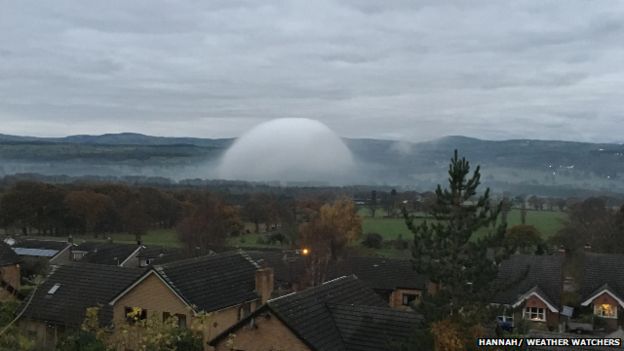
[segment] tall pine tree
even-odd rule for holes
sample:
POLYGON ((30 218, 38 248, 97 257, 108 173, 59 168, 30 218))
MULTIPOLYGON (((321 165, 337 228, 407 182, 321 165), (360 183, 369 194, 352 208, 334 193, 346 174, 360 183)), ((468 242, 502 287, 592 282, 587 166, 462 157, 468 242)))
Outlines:
POLYGON ((428 277, 431 282, 437 285, 439 291, 433 296, 425 296, 420 308, 429 323, 449 318, 466 325, 476 325, 484 322, 483 307, 489 300, 489 294, 492 290, 490 284, 495 279, 497 271, 496 261, 502 257, 501 250, 494 250, 503 240, 507 223, 498 223, 497 218, 501 210, 501 203, 492 206, 489 187, 481 195, 477 191, 480 185, 480 169, 478 165, 472 174, 469 162, 464 158, 460 158, 456 149, 449 165, 448 188, 437 187, 435 204, 428 212, 433 219, 416 225, 407 210, 403 208, 403 213, 407 226, 414 234, 414 243, 412 253, 415 269, 428 277))

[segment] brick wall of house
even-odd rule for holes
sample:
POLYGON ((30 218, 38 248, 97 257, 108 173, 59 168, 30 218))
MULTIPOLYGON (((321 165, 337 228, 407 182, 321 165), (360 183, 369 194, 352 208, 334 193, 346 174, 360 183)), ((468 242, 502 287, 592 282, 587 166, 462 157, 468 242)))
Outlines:
POLYGON ((559 321, 559 313, 553 312, 550 311, 545 303, 540 299, 534 296, 530 296, 526 301, 521 312, 527 307, 544 308, 546 315, 546 322, 541 322, 531 321, 533 329, 542 329, 546 330, 549 329, 554 330, 558 327, 559 321))
MULTIPOLYGON (((199 319, 193 319, 194 314, 158 277, 152 274, 135 287, 115 303, 114 308, 114 320, 115 324, 124 323, 126 319, 125 312, 125 307, 139 307, 147 310, 148 318, 156 314, 157 318, 162 318, 163 312, 167 312, 171 314, 182 314, 186 315, 187 324, 194 323, 199 323, 199 319)), ((217 311, 213 311, 203 319, 204 340, 204 344, 226 329, 235 324, 239 319, 239 308, 242 306, 233 306, 228 308, 217 311)), ((252 312, 258 307, 258 303, 252 302, 250 308, 252 312)))
MULTIPOLYGON (((611 331, 618 329, 618 320, 621 316, 622 310, 619 306, 618 302, 612 297, 608 293, 604 293, 595 298, 592 304, 592 311, 594 306, 604 304, 610 304, 608 305, 618 306, 618 319, 609 318, 602 318, 606 325, 607 330, 611 331)), ((595 318, 600 318, 599 316, 595 318)))
POLYGON ((253 328, 249 325, 245 325, 234 331, 232 339, 233 344, 229 344, 227 337, 215 346, 215 351, 245 350, 243 351, 266 350, 310 351, 312 350, 308 347, 287 328, 281 321, 269 313, 265 315, 256 316, 253 328))
POLYGON ((403 305, 403 294, 417 295, 418 296, 417 300, 420 301, 422 294, 420 290, 414 289, 396 289, 390 294, 389 303, 390 307, 397 309, 408 309, 409 307, 403 305))
MULTIPOLYGON (((5 266, 0 267, 0 279, 11 285, 13 288, 18 289, 20 288, 20 266, 16 264, 17 265, 13 265, 5 266)), ((0 288, 0 301, 8 300, 13 298, 13 295, 4 289, 0 288)))

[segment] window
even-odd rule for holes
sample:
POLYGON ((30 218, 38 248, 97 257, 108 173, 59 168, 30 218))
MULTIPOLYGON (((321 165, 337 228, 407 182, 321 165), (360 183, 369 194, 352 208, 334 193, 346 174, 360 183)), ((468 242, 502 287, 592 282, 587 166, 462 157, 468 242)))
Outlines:
POLYGON ((186 315, 182 314, 178 314, 174 315, 177 317, 178 322, 178 326, 181 328, 186 328, 187 324, 186 323, 186 315))
POLYGON ((594 314, 597 316, 605 318, 610 318, 617 319, 617 306, 616 306, 609 304, 598 304, 594 305, 594 314))
POLYGON ((407 306, 411 306, 413 302, 417 300, 418 299, 418 295, 416 294, 403 294, 402 297, 402 305, 407 306))
POLYGON ((72 260, 75 261, 79 261, 86 255, 86 251, 72 251, 72 260))
MULTIPOLYGON (((177 321, 178 327, 182 328, 186 328, 187 324, 186 323, 186 315, 184 314, 176 314, 174 315, 177 321)), ((172 314, 168 312, 163 312, 163 322, 165 322, 169 319, 172 318, 172 314)))
POLYGON ((238 321, 248 316, 251 312, 251 304, 249 303, 244 303, 239 309, 238 321))
POLYGON ((130 325, 134 324, 138 321, 144 320, 147 319, 147 311, 148 310, 137 307, 125 307, 124 311, 125 311, 126 320, 130 325))
POLYGON ((523 315, 524 319, 527 319, 533 321, 544 321, 546 320, 545 315, 545 310, 544 308, 534 307, 526 307, 523 315))
POLYGON ((61 284, 59 283, 57 283, 53 285, 49 290, 47 294, 52 295, 61 287, 61 284))

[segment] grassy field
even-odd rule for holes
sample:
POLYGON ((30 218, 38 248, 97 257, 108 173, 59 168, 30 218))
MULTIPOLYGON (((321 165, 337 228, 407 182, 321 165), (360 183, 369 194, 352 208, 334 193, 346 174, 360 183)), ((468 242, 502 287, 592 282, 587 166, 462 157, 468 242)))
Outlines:
MULTIPOLYGON (((360 215, 363 216, 363 233, 368 233, 372 232, 381 234, 385 240, 392 240, 397 239, 400 234, 404 239, 410 239, 412 235, 406 226, 403 218, 382 218, 383 214, 378 214, 373 218, 365 211, 360 211, 360 215)), ((566 218, 566 214, 562 212, 552 211, 528 211, 526 220, 527 224, 533 225, 538 229, 545 239, 549 238, 561 228, 562 222, 566 218)), ((520 210, 514 209, 508 214, 508 226, 512 226, 521 223, 520 216, 520 210)), ((424 219, 418 218, 414 220, 415 225, 421 223, 424 219)))
MULTIPOLYGON (((172 247, 182 247, 182 243, 178 239, 177 235, 174 229, 153 229, 155 230, 150 230, 142 236, 142 242, 147 245, 154 245, 172 247)), ((107 234, 103 236, 101 234, 97 239, 92 235, 74 235, 73 237, 76 244, 84 241, 107 241, 106 237, 111 237, 115 243, 126 243, 135 244, 136 242, 135 235, 126 233, 115 233, 111 234, 107 234)), ((66 237, 51 237, 37 236, 37 238, 55 240, 66 240, 66 237)))
MULTIPOLYGON (((381 234, 385 240, 396 240, 401 234, 403 239, 411 241, 412 235, 407 228, 402 218, 383 218, 384 213, 380 210, 374 219, 365 209, 359 212, 363 220, 363 233, 375 232, 381 234)), ((540 211, 527 211, 527 223, 535 226, 542 234, 544 238, 550 238, 561 226, 567 215, 562 212, 540 211)), ((141 238, 145 245, 155 245, 173 247, 182 247, 174 229, 151 230, 141 238)), ((228 240, 228 245, 243 248, 276 248, 280 246, 263 243, 267 236, 250 233, 237 237, 233 237, 228 240)), ((363 248, 358 241, 352 244, 353 248, 363 255, 373 255, 402 258, 409 258, 410 250, 398 250, 385 246, 381 249, 376 250, 363 248)), ((135 236, 127 233, 110 234, 114 242, 123 243, 135 243, 135 236)), ((508 216, 509 227, 520 223, 520 211, 513 209, 508 216)), ((103 241, 107 239, 100 237, 96 239, 91 235, 73 237, 75 242, 88 241, 103 241)), ((59 240, 64 238, 55 237, 50 239, 59 240)), ((424 219, 415 219, 416 224, 424 219)))

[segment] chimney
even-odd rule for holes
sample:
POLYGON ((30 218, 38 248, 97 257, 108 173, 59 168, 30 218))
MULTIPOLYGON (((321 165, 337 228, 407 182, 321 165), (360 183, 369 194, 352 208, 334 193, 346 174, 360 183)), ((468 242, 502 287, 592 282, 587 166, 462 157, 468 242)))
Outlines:
POLYGON ((69 244, 73 244, 74 241, 73 236, 74 235, 69 234, 68 237, 67 241, 69 244))
POLYGON ((271 298, 274 286, 274 278, 273 269, 268 267, 256 269, 255 278, 255 290, 257 294, 261 297, 261 303, 264 304, 267 300, 271 298))

